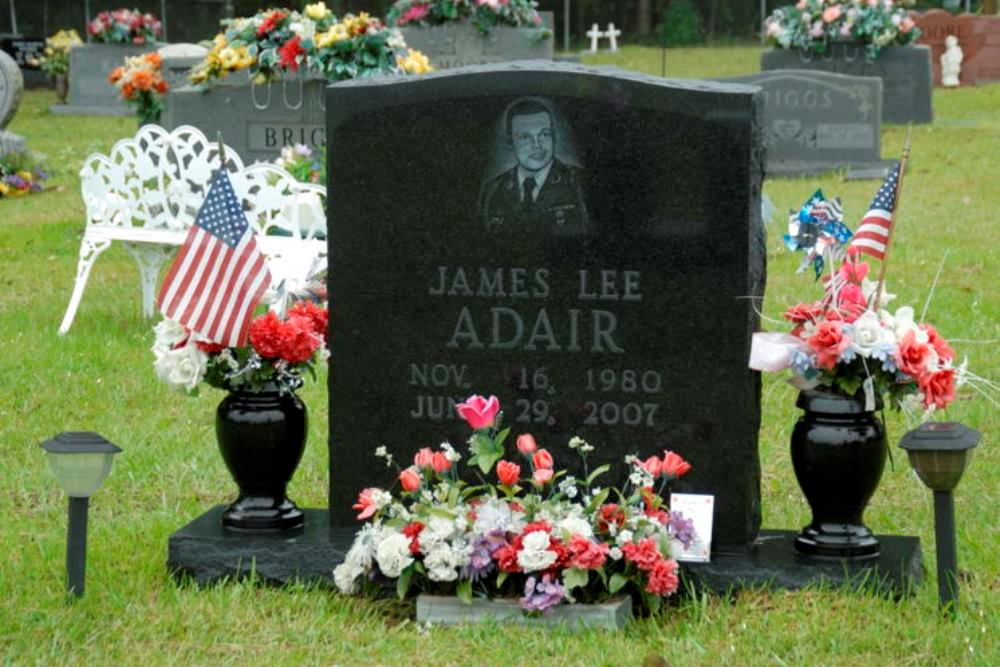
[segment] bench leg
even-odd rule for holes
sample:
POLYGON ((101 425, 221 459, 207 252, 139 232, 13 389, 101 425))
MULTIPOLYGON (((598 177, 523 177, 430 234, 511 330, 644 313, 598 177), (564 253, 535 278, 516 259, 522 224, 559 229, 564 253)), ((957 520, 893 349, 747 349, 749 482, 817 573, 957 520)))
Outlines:
POLYGON ((144 244, 125 244, 126 248, 136 261, 139 268, 142 293, 142 300, 143 316, 149 320, 155 315, 155 303, 156 289, 160 270, 165 261, 173 256, 177 249, 173 247, 167 247, 144 244))
POLYGON ((77 273, 73 292, 68 307, 58 331, 59 335, 64 335, 69 331, 82 298, 91 269, 98 256, 109 247, 111 242, 107 240, 96 241, 89 239, 85 235, 80 247, 77 273))

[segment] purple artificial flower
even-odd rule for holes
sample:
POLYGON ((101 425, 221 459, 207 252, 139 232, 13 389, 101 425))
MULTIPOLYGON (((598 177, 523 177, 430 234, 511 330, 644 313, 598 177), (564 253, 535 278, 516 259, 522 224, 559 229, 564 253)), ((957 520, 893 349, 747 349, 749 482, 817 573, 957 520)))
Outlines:
POLYGON ((49 179, 49 174, 45 171, 39 168, 34 170, 34 176, 35 180, 40 182, 45 181, 49 179))
POLYGON ((668 533, 682 543, 685 549, 689 547, 695 536, 693 520, 685 518, 680 512, 670 512, 670 520, 668 524, 668 533))
POLYGON ((540 582, 534 577, 528 577, 525 586, 525 593, 519 602, 523 610, 530 611, 540 611, 546 614, 553 607, 559 604, 565 597, 565 590, 550 574, 545 574, 540 582))
POLYGON ((462 577, 471 579, 474 582, 478 581, 483 577, 493 570, 495 566, 492 557, 492 553, 497 547, 491 549, 492 541, 489 535, 481 535, 476 538, 473 543, 469 563, 463 568, 462 577))
POLYGON ((9 185, 15 188, 20 189, 24 189, 28 186, 28 182, 22 179, 19 175, 13 174, 8 176, 6 180, 9 185))
POLYGON ((304 157, 310 157, 312 154, 312 150, 307 146, 303 144, 294 144, 294 153, 299 156, 304 157))

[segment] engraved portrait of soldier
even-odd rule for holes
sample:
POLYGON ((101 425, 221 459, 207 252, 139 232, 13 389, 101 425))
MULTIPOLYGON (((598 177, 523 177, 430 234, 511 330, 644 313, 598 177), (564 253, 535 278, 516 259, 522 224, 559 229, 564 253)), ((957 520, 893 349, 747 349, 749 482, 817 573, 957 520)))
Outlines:
POLYGON ((488 173, 483 182, 480 197, 480 213, 483 224, 491 231, 541 230, 558 235, 586 233, 589 229, 590 221, 584 195, 585 171, 566 156, 565 140, 561 142, 560 133, 568 133, 568 128, 558 120, 550 105, 543 98, 520 98, 506 108, 503 117, 503 138, 498 150, 498 159, 504 168, 500 174, 488 173))

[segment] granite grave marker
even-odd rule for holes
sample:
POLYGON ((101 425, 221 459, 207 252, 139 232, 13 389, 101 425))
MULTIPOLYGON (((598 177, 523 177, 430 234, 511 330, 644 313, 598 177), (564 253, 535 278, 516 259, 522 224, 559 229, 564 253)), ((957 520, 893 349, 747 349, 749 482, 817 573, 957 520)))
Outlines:
POLYGON ((882 103, 882 80, 876 77, 856 77, 819 71, 799 70, 773 70, 751 75, 725 79, 721 81, 761 86, 764 96, 764 142, 766 149, 766 172, 770 175, 804 175, 840 168, 855 167, 864 169, 882 167, 887 163, 880 162, 880 126, 882 103))
POLYGON ((471 65, 537 58, 552 59, 554 55, 554 38, 550 32, 555 19, 552 12, 540 12, 545 29, 531 26, 517 27, 496 25, 485 35, 469 22, 456 22, 424 27, 405 27, 399 28, 408 46, 425 54, 436 69, 445 69, 471 65))
POLYGON ((498 394, 513 434, 530 432, 568 468, 576 464, 567 442, 577 434, 596 446, 589 464, 611 462, 619 468, 604 483, 621 483, 624 454, 677 450, 695 467, 674 490, 715 494, 715 544, 745 547, 755 539, 760 524, 759 378, 747 368, 750 338, 757 321, 752 301, 763 293, 765 253, 760 217, 762 92, 744 85, 662 79, 613 69, 534 61, 456 69, 407 79, 365 79, 339 83, 327 89, 329 180, 331 330, 330 393, 330 518, 333 526, 357 526, 350 507, 362 487, 392 484, 394 475, 372 453, 384 444, 405 464, 418 448, 449 440, 466 454, 467 428, 454 414, 453 404, 473 393, 498 394), (518 163, 542 169, 530 204, 519 200, 518 163))
POLYGON ((941 71, 940 60, 945 50, 945 39, 951 35, 956 36, 964 55, 960 80, 963 85, 975 84, 980 81, 993 81, 1000 80, 1000 17, 992 16, 978 16, 967 13, 956 15, 946 11, 934 9, 915 17, 916 22, 922 33, 917 43, 926 45, 930 48, 934 80, 934 85, 941 85, 941 71))

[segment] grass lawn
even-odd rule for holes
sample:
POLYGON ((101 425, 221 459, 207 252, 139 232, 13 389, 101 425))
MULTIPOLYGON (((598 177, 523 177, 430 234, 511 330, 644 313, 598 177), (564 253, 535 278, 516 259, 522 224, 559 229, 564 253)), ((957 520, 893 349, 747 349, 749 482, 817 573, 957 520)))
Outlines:
MULTIPOLYGON (((730 601, 712 597, 682 601, 661 617, 637 622, 621 634, 548 632, 493 626, 425 631, 408 620, 412 607, 396 602, 367 602, 308 588, 275 589, 244 583, 201 589, 173 584, 164 567, 168 535, 211 505, 229 500, 234 488, 214 443, 213 412, 222 395, 209 389, 195 399, 174 395, 152 375, 150 323, 142 321, 136 266, 124 250, 115 246, 98 260, 72 331, 63 339, 55 334, 71 292, 84 218, 76 174, 85 155, 135 131, 134 120, 49 116, 50 92, 29 92, 12 127, 47 157, 56 173, 49 193, 0 203, 0 495, 0 664, 193 664, 197 665, 254 664, 637 664, 650 656, 663 656, 673 665, 984 665, 999 664, 1000 556, 997 519, 1000 461, 992 435, 997 431, 996 409, 966 388, 947 414, 986 433, 956 497, 963 602, 956 622, 937 617, 932 501, 897 449, 865 519, 876 532, 921 536, 928 579, 913 597, 898 603, 869 595, 816 589, 802 592, 747 592, 730 601), (37 444, 61 430, 96 430, 124 448, 110 477, 92 503, 87 597, 72 606, 63 602, 65 503, 37 444)), ((948 254, 928 316, 982 377, 1000 378, 997 235, 1000 85, 935 92, 936 123, 913 129, 913 150, 888 277, 899 302, 921 308, 939 263, 948 254)), ((761 449, 764 526, 798 528, 809 520, 808 508, 795 482, 788 451, 796 392, 781 380, 765 376, 761 449)), ((301 391, 312 413, 308 450, 289 491, 301 506, 326 506, 326 376, 301 391)), ((766 317, 778 318, 783 307, 817 292, 809 276, 793 274, 801 257, 783 249, 781 214, 769 227, 766 317)), ((799 205, 818 186, 842 198, 852 227, 871 201, 877 182, 846 182, 833 173, 820 178, 768 181, 764 190, 780 211, 799 205)), ((756 47, 669 50, 666 68, 669 76, 735 76, 757 70, 759 51, 756 47)), ((661 52, 654 49, 628 48, 595 61, 660 74, 661 52)), ((904 129, 890 126, 883 130, 883 156, 899 155, 904 129)), ((907 426, 894 413, 887 420, 893 450, 907 426)))

